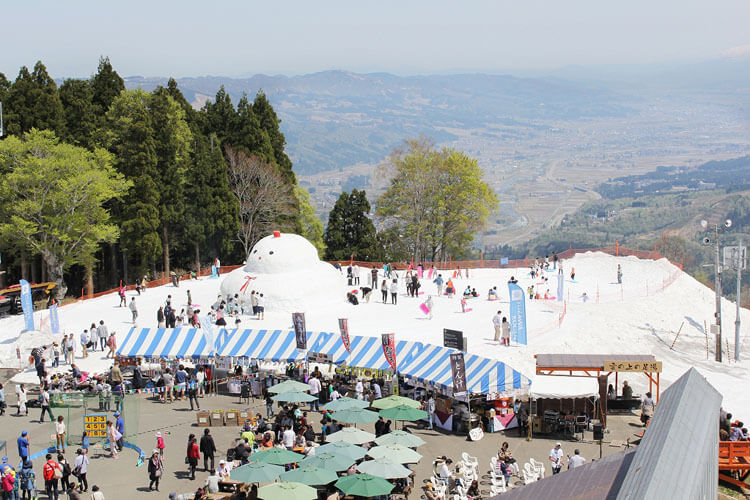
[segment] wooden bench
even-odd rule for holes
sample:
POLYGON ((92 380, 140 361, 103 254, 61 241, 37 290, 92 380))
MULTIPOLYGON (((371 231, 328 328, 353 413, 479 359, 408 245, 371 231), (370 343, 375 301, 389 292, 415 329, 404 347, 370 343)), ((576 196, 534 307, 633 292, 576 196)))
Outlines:
POLYGON ((750 474, 750 441, 719 441, 719 478, 723 480, 743 488, 748 488, 748 484, 744 482, 750 474), (735 479, 731 474, 737 472, 739 479, 735 479))

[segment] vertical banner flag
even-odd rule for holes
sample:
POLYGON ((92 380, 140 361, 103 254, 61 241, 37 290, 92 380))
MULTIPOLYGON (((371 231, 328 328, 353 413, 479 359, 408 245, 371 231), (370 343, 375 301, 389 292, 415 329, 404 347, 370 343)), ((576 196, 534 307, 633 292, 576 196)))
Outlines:
POLYGON ((394 333, 386 333, 381 336, 382 340, 382 344, 384 355, 387 361, 395 373, 397 370, 397 364, 395 346, 395 338, 394 333))
POLYGON ((521 344, 527 344, 526 316, 525 305, 525 292, 515 283, 508 283, 509 288, 510 306, 510 315, 511 339, 521 344))
POLYGON ((299 350, 307 350, 307 341, 306 332, 305 317, 304 313, 296 312, 292 314, 293 323, 296 339, 296 348, 299 350))
POLYGON ((203 335, 208 345, 211 346, 211 351, 212 355, 215 351, 215 338, 212 320, 208 314, 200 318, 200 323, 203 335))
POLYGON ((564 287, 564 276, 562 273, 558 273, 557 277, 558 281, 557 290, 557 301, 563 301, 564 287))
POLYGON ((35 331, 33 316, 33 303, 31 293, 31 289, 28 281, 21 279, 19 283, 21 287, 21 301, 25 322, 25 331, 35 331))
POLYGON ((351 352, 350 341, 349 337, 348 324, 348 319, 344 318, 338 319, 341 336, 342 343, 346 350, 350 354, 351 352))
POLYGON ((461 396, 465 394, 467 390, 466 383, 465 365, 463 352, 449 354, 450 358, 453 382, 453 396, 461 396))
POLYGON ((50 306, 49 310, 51 330, 52 334, 57 334, 61 333, 60 331, 60 327, 58 313, 58 308, 56 304, 50 306))

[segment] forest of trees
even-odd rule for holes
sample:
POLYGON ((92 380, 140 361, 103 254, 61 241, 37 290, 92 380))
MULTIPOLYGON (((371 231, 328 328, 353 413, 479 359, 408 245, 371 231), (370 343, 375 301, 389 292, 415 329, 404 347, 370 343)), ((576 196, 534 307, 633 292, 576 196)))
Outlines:
POLYGON ((23 66, 13 83, 0 72, 0 100, 3 104, 5 135, 0 141, 0 205, 10 217, 0 224, 0 250, 2 257, 1 283, 16 283, 21 276, 32 281, 58 281, 60 294, 65 293, 65 284, 75 292, 86 286, 90 292, 133 282, 137 277, 169 275, 170 271, 196 270, 220 256, 224 262, 243 262, 248 243, 242 235, 257 239, 265 234, 248 230, 250 205, 261 201, 238 199, 238 182, 257 183, 259 179, 274 178, 275 186, 284 197, 286 207, 266 218, 263 230, 274 228, 301 233, 323 251, 322 224, 314 219, 307 194, 297 183, 275 112, 262 90, 251 100, 244 94, 235 106, 223 88, 200 111, 191 108, 173 79, 152 92, 128 90, 107 57, 102 57, 95 74, 90 79, 67 79, 58 87, 40 60, 31 72, 23 66), (254 176, 242 176, 236 170, 250 162, 256 167, 254 176), (243 163, 227 161, 241 156, 243 163), (38 197, 35 188, 45 189, 38 197), (48 244, 55 237, 57 246, 48 244))

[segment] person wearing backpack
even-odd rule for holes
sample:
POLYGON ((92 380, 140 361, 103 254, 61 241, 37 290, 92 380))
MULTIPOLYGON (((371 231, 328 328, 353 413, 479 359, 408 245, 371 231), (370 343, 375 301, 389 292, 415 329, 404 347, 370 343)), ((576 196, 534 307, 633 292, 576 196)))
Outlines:
POLYGON ((22 500, 29 500, 36 499, 38 495, 35 486, 35 478, 36 478, 31 460, 24 460, 21 470, 17 475, 22 500))
POLYGON ((62 470, 62 476, 60 480, 61 489, 66 493, 70 487, 70 478, 72 471, 70 466, 67 462, 63 454, 58 453, 57 458, 59 464, 62 470))
POLYGON ((43 477, 45 481, 45 490, 49 499, 52 500, 59 500, 58 484, 58 480, 63 477, 63 472, 61 466, 52 459, 52 455, 48 453, 45 457, 47 461, 43 467, 43 477))

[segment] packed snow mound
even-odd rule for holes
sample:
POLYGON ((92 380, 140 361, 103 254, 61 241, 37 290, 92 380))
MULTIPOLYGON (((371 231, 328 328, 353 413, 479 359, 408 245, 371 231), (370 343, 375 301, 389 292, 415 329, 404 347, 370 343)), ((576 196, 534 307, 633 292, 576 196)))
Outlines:
MULTIPOLYGON (((27 365, 32 349, 43 346, 51 346, 54 341, 60 341, 49 332, 33 331, 24 331, 16 335, 4 335, 0 343, 0 368, 16 368, 27 365)), ((51 351, 44 354, 49 360, 51 351)))
POLYGON ((316 248, 304 237, 294 234, 276 232, 258 241, 249 254, 245 266, 229 273, 221 284, 221 293, 225 296, 238 294, 242 303, 249 304, 251 293, 263 294, 265 311, 305 312, 321 305, 345 301, 344 280, 342 274, 329 264, 319 260, 316 248))

